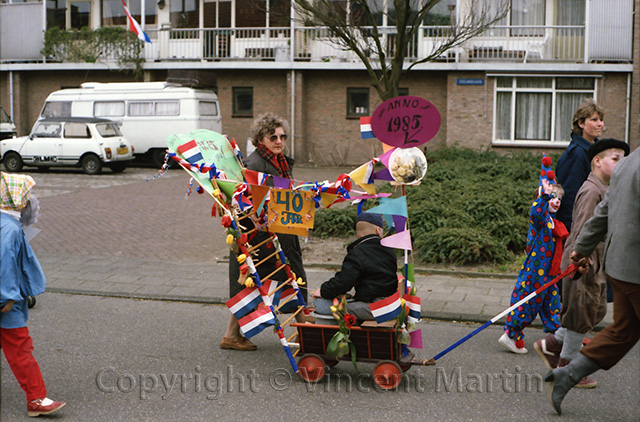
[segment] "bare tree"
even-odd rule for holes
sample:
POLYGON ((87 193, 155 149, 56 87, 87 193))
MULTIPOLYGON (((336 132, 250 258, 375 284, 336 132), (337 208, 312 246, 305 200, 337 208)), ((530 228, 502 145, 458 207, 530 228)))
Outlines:
MULTIPOLYGON (((430 17, 429 13, 435 5, 450 0, 293 0, 300 21, 307 26, 326 27, 332 43, 344 50, 349 50, 356 54, 365 67, 378 94, 383 101, 397 96, 400 82, 403 76, 418 64, 434 61, 450 50, 481 34, 506 16, 510 7, 510 0, 470 0, 465 3, 466 8, 458 12, 457 20, 452 18, 435 37, 433 47, 430 53, 424 57, 418 58, 415 39, 424 35, 420 32, 430 17)), ((449 10, 453 12, 453 4, 449 10)))

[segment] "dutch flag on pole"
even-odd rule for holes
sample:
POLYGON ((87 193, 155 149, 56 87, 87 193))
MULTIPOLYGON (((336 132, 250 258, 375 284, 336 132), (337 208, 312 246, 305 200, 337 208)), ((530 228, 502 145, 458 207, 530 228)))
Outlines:
POLYGON ((256 287, 251 288, 246 288, 225 303, 226 305, 236 318, 239 319, 243 317, 249 313, 262 302, 262 300, 259 289, 256 287))
POLYGON ((239 320, 240 328, 246 338, 250 338, 259 333, 269 326, 275 325, 275 319, 270 308, 263 306, 252 313, 244 317, 239 320))
POLYGON ((151 43, 151 42, 147 34, 143 31, 141 27, 138 23, 131 15, 127 6, 126 5, 124 0, 122 0, 125 12, 129 21, 130 25, 130 30, 136 34, 137 38, 142 41, 151 43))
POLYGON ((375 135, 373 133, 371 126, 371 118, 370 116, 368 117, 361 117, 360 119, 361 133, 361 138, 364 139, 375 138, 375 135))
POLYGON ((413 318, 417 321, 421 319, 421 308, 420 299, 418 296, 414 296, 409 294, 406 294, 402 297, 406 300, 405 304, 407 308, 408 315, 413 318))
POLYGON ((200 162, 205 160, 204 159, 201 152, 195 140, 192 140, 188 142, 177 147, 178 152, 183 155, 183 156, 191 165, 195 165, 200 162))
POLYGON ((297 294, 295 290, 291 287, 286 287, 276 292, 274 299, 274 307, 282 303, 286 303, 291 306, 297 303, 297 298, 295 298, 297 294), (293 296, 294 298, 288 299, 293 296))
POLYGON ((400 295, 398 291, 392 295, 384 299, 370 304, 369 306, 372 313, 375 319, 378 323, 386 322, 395 318, 400 314, 401 310, 401 304, 400 295))

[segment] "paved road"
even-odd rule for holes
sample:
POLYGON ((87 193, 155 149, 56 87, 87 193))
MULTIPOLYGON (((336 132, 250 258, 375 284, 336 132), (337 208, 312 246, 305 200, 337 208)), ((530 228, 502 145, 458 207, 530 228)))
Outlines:
MULTIPOLYGON (((115 421, 268 421, 333 420, 372 421, 408 420, 425 421, 609 421, 636 422, 640 413, 640 353, 638 346, 615 368, 594 375, 600 385, 594 390, 572 391, 565 401, 561 419, 554 413, 546 398, 546 385, 540 389, 539 380, 547 372, 535 354, 517 355, 502 350, 497 340, 501 328, 492 326, 437 361, 436 367, 413 366, 396 392, 381 392, 372 383, 373 364, 359 363, 359 374, 348 361, 339 363, 316 385, 307 385, 292 371, 276 337, 268 329, 257 335, 258 352, 237 352, 218 349, 219 333, 226 323, 228 311, 221 305, 123 299, 106 297, 44 293, 31 313, 30 330, 35 342, 35 354, 41 366, 50 396, 69 402, 53 420, 110 422, 115 421)), ((475 324, 429 321, 419 323, 426 347, 416 351, 420 357, 429 358, 476 328, 475 324)), ((27 421, 23 393, 2 358, 0 421, 27 421)), ((543 332, 532 328, 528 335, 538 338, 543 332)))

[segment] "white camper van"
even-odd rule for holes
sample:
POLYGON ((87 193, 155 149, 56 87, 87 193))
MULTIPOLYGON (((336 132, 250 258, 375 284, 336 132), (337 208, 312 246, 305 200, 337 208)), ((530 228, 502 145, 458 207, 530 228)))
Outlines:
POLYGON ((207 129, 222 133, 221 119, 217 96, 213 91, 192 88, 169 82, 96 83, 95 83, 90 82, 82 84, 80 89, 65 89, 53 92, 46 99, 40 118, 55 117, 98 117, 107 118, 118 123, 124 136, 130 141, 135 150, 136 155, 145 154, 159 167, 163 162, 166 148, 166 139, 173 134, 189 132, 196 129, 207 129))

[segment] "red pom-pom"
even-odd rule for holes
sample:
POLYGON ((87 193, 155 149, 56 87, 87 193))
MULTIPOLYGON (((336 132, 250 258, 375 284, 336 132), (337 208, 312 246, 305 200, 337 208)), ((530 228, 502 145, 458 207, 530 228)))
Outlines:
POLYGON ((541 177, 544 177, 546 173, 546 170, 542 169, 540 173, 541 177))
POLYGON ((551 157, 546 156, 542 158, 542 164, 547 167, 551 165, 552 163, 551 157))
POLYGON ((547 171, 547 176, 550 181, 553 181, 555 178, 555 174, 552 170, 548 170, 550 171, 547 171))
POLYGON ((523 340, 517 340, 515 343, 517 348, 520 349, 524 348, 525 344, 523 340))

